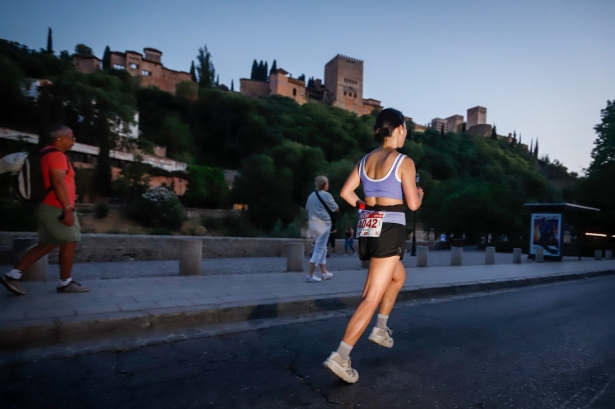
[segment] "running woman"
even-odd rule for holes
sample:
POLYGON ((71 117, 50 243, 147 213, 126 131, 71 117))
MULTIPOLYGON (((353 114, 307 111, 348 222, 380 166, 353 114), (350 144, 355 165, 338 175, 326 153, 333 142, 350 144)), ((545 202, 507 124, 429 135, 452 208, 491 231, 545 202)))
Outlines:
POLYGON ((358 372, 352 368, 349 354, 356 343, 369 324, 376 309, 379 308, 377 323, 369 336, 369 341, 390 349, 393 345, 392 331, 387 327, 387 320, 395 302, 397 296, 405 281, 406 271, 401 261, 405 250, 405 211, 403 203, 404 197, 410 210, 415 211, 421 206, 424 193, 415 183, 416 170, 413 160, 396 151, 405 143, 407 131, 404 116, 400 111, 388 107, 378 114, 374 128, 375 139, 381 146, 364 157, 354 168, 343 187, 340 196, 350 204, 360 209, 359 223, 356 230, 359 243, 359 256, 361 260, 370 260, 370 265, 362 296, 363 300, 351 318, 338 349, 329 356, 323 364, 331 372, 348 383, 356 383, 359 378, 358 372), (364 202, 354 192, 362 184, 365 195, 364 202))

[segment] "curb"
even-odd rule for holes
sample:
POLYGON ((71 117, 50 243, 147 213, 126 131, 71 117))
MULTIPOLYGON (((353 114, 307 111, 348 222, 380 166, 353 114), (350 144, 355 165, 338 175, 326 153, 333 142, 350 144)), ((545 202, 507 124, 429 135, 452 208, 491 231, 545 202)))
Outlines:
MULTIPOLYGON (((209 305, 199 309, 192 307, 161 308, 136 312, 107 313, 99 314, 94 317, 73 317, 58 319, 49 319, 29 320, 26 324, 17 322, 7 322, 0 324, 0 350, 12 350, 35 347, 44 347, 53 345, 139 335, 153 332, 219 324, 226 324, 272 318, 295 316, 357 307, 362 300, 361 291, 314 298, 290 298, 257 304, 251 303, 229 303, 222 305, 209 305)), ((615 270, 602 270, 600 271, 578 272, 543 276, 500 280, 488 280, 437 286, 418 286, 403 288, 398 295, 398 301, 404 301, 429 298, 456 296, 484 292, 606 276, 615 274, 615 270)))

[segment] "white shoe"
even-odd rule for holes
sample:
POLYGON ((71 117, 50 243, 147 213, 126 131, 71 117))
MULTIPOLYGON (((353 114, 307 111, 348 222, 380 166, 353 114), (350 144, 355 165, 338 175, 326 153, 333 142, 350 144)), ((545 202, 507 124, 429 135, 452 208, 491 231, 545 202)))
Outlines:
POLYGON ((315 283, 323 281, 319 278, 313 275, 311 276, 308 275, 306 281, 309 283, 315 283))
POLYGON ((378 345, 388 348, 393 348, 394 341, 391 336, 393 332, 387 327, 386 329, 382 329, 378 327, 374 327, 371 333, 368 338, 369 341, 378 345))
POLYGON ((328 280, 332 278, 333 276, 334 275, 330 272, 325 272, 327 273, 322 274, 322 280, 328 280))
POLYGON ((351 367, 351 359, 344 361, 337 352, 332 352, 330 356, 323 362, 323 366, 332 373, 348 383, 356 383, 359 378, 358 372, 351 367))

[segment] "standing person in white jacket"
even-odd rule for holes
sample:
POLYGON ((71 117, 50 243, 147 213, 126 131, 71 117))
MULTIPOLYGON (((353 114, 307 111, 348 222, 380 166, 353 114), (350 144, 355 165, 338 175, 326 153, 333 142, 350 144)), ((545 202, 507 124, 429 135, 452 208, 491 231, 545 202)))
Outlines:
POLYGON ((308 224, 311 235, 314 241, 314 247, 310 261, 309 273, 307 277, 307 283, 313 283, 332 278, 333 274, 326 271, 326 264, 327 242, 332 223, 331 216, 334 212, 339 212, 339 207, 335 202, 331 194, 327 192, 329 188, 329 182, 326 176, 321 175, 316 177, 315 182, 315 191, 307 198, 306 208, 308 212, 308 224), (322 279, 314 276, 314 271, 317 263, 320 267, 322 279))

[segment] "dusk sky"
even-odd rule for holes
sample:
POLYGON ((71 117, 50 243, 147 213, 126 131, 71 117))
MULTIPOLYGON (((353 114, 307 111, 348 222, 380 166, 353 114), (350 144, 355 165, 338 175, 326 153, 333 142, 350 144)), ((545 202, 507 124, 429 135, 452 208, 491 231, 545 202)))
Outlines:
POLYGON ((0 3, 0 38, 18 42, 35 49, 46 47, 48 26, 52 28, 54 51, 68 50, 72 53, 77 42, 89 45, 100 59, 107 44, 114 51, 141 51, 148 46, 163 51, 162 62, 168 68, 188 71, 200 47, 207 44, 220 82, 239 90, 239 78, 249 78, 253 60, 277 61, 277 65, 296 76, 323 78, 325 64, 338 53, 364 61, 364 98, 379 99, 384 107, 395 107, 420 124, 457 114, 466 116, 466 109, 479 105, 487 108, 487 122, 496 125, 499 134, 518 133, 526 145, 538 137, 540 154, 560 161, 571 171, 579 173, 589 165, 595 134, 593 127, 600 122, 600 112, 615 95, 615 0, 527 0, 505 1, 492 0, 378 1, 348 0, 282 1, 265 0, 173 1, 90 0, 84 1, 20 0, 0 3))

